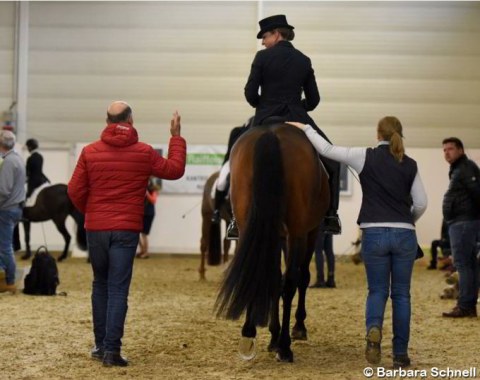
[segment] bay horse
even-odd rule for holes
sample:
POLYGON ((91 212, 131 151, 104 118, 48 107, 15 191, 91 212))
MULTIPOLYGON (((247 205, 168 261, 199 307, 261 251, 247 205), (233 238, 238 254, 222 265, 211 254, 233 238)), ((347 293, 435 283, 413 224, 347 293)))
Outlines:
POLYGON ((76 210, 69 198, 67 192, 67 184, 57 184, 43 188, 40 192, 36 199, 34 206, 23 208, 23 223, 25 234, 25 243, 26 247, 25 254, 20 258, 25 261, 31 257, 30 238, 30 224, 33 222, 42 222, 52 220, 56 227, 63 237, 65 241, 65 245, 62 254, 58 257, 58 261, 64 260, 67 256, 70 243, 71 237, 66 227, 65 222, 69 214, 74 219, 77 225, 76 237, 79 248, 83 250, 87 248, 83 214, 76 210))
MULTIPOLYGON (((216 238, 220 239, 220 232, 212 234, 212 229, 214 229, 211 221, 214 209, 214 201, 212 195, 212 190, 219 175, 218 171, 210 176, 207 180, 204 187, 201 206, 202 224, 202 231, 200 244, 201 258, 200 269, 199 267, 200 280, 205 280, 205 263, 207 259, 209 265, 216 265, 220 263, 221 259, 221 250, 220 243, 214 242, 211 240, 216 238), (211 248, 218 244, 218 249, 213 249, 211 248)), ((220 210, 220 216, 226 223, 228 225, 232 218, 232 212, 228 201, 225 201, 220 210)), ((223 262, 226 263, 228 259, 231 241, 224 238, 223 241, 223 262)), ((220 230, 220 226, 218 225, 218 230, 220 230)))
POLYGON ((307 332, 304 322, 306 317, 305 300, 306 292, 310 279, 309 267, 319 227, 327 210, 330 200, 327 174, 320 162, 318 155, 302 131, 290 125, 282 123, 266 127, 260 126, 253 127, 236 142, 231 152, 231 199, 233 211, 239 227, 239 247, 224 276, 215 305, 217 316, 237 320, 246 312, 239 349, 241 355, 245 360, 253 359, 256 353, 255 341, 256 327, 269 325, 271 340, 267 350, 276 352, 277 361, 293 362, 293 354, 291 350, 290 321, 292 301, 298 287, 298 306, 295 314, 296 322, 292 330, 292 338, 306 340, 307 332), (282 277, 281 262, 281 246, 286 240, 287 246, 285 257, 285 271, 282 277), (283 312, 281 326, 279 316, 279 306, 280 296, 283 300, 283 312))

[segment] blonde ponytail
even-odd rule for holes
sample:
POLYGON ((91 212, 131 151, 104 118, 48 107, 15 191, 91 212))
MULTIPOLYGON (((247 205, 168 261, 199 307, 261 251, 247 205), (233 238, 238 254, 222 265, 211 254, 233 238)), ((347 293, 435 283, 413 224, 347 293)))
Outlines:
POLYGON ((405 152, 403 140, 402 126, 400 122, 396 117, 392 116, 388 116, 381 119, 378 124, 377 132, 381 138, 385 141, 389 141, 390 145, 390 152, 395 158, 398 162, 402 162, 405 152))

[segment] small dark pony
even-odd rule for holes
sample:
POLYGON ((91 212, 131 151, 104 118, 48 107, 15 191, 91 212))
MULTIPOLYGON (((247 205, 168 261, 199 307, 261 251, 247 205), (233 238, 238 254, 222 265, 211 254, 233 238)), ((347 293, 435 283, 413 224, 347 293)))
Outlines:
MULTIPOLYGON (((199 270, 200 276, 200 280, 205 280, 205 262, 207 258, 209 265, 218 265, 221 260, 221 251, 219 246, 213 253, 211 247, 218 243, 212 243, 212 223, 211 221, 214 209, 214 201, 212 198, 212 189, 219 175, 219 172, 214 172, 207 180, 204 187, 201 207, 202 223, 202 234, 200 243, 201 257, 201 261, 199 270)), ((228 201, 225 201, 222 206, 220 213, 221 218, 225 221, 228 226, 232 218, 232 212, 228 201)), ((224 238, 223 241, 223 263, 227 262, 231 243, 231 241, 224 238)), ((220 236, 220 226, 218 226, 218 236, 220 236)))
POLYGON ((58 261, 61 261, 67 257, 71 237, 66 227, 65 222, 69 214, 76 221, 77 227, 77 231, 76 235, 78 247, 83 250, 87 249, 86 238, 86 232, 84 226, 84 217, 73 205, 68 196, 66 184, 57 184, 45 188, 40 191, 36 199, 34 206, 24 208, 23 212, 26 250, 21 259, 26 260, 31 257, 30 238, 30 224, 33 222, 42 222, 52 220, 58 230, 62 235, 65 241, 65 246, 62 254, 58 257, 58 261))
POLYGON ((268 127, 254 127, 240 138, 232 149, 231 160, 231 199, 233 211, 238 223, 239 233, 239 247, 226 272, 215 305, 217 314, 236 321, 246 311, 239 351, 244 359, 252 359, 255 355, 256 326, 269 326, 271 338, 268 350, 277 352, 278 361, 293 362, 293 354, 291 350, 290 323, 292 300, 298 287, 299 293, 295 325, 291 333, 294 339, 307 339, 307 332, 304 322, 306 316, 305 297, 310 278, 309 267, 319 227, 329 205, 329 187, 326 173, 314 149, 302 131, 287 124, 276 124, 268 127), (281 262, 281 246, 286 240, 287 246, 285 257, 285 272, 282 277, 281 262), (279 317, 279 298, 283 297, 283 314, 281 325, 279 317))

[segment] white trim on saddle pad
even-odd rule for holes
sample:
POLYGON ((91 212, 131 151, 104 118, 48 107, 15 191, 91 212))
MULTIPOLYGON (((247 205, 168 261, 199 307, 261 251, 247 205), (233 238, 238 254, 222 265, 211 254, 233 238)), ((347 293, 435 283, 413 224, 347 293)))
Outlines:
POLYGON ((46 182, 35 189, 30 197, 26 199, 25 206, 27 207, 31 207, 35 205, 36 199, 41 190, 42 190, 53 185, 48 182, 46 182))

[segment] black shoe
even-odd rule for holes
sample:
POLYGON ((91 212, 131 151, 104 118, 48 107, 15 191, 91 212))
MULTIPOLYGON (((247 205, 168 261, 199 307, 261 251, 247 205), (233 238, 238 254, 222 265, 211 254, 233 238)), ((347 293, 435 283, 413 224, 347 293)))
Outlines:
POLYGON ((326 281, 318 281, 318 280, 313 284, 308 287, 311 288, 326 288, 327 286, 325 282, 326 281))
POLYGON ((394 355, 393 361, 393 365, 394 369, 409 367, 411 363, 411 361, 407 354, 403 354, 401 355, 394 355))
POLYGON ((233 218, 227 228, 226 235, 226 239, 229 240, 238 240, 239 238, 239 233, 238 228, 236 222, 237 221, 233 218))
POLYGON ((128 361, 119 354, 121 353, 115 352, 105 352, 103 358, 103 366, 107 367, 118 366, 123 367, 128 366, 128 361))
POLYGON ((324 232, 327 234, 331 234, 336 235, 341 234, 342 229, 341 227, 341 223, 339 218, 337 214, 330 216, 326 216, 324 220, 324 232))
POLYGON ((215 209, 217 210, 214 210, 211 220, 212 223, 215 224, 219 224, 221 220, 220 212, 219 209, 215 209))
POLYGON ((366 338, 366 347, 365 356, 367 361, 371 364, 376 364, 380 363, 381 359, 381 347, 382 333, 381 328, 377 326, 372 326, 368 331, 366 338))
POLYGON ((426 268, 429 270, 436 270, 437 268, 436 264, 432 263, 430 263, 430 265, 426 268))
POLYGON ((336 284, 334 278, 329 276, 327 279, 326 283, 326 287, 329 288, 336 288, 336 284))
POLYGON ((104 352, 103 348, 98 348, 95 346, 91 351, 91 355, 92 359, 93 359, 97 360, 102 361, 104 356, 104 352))

